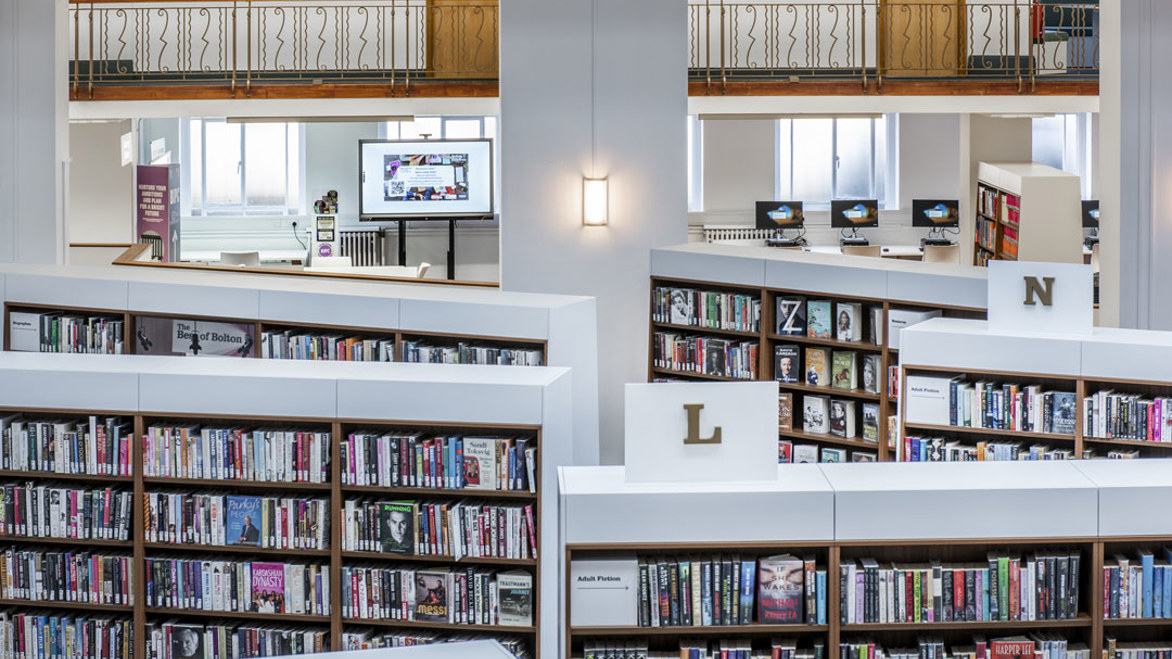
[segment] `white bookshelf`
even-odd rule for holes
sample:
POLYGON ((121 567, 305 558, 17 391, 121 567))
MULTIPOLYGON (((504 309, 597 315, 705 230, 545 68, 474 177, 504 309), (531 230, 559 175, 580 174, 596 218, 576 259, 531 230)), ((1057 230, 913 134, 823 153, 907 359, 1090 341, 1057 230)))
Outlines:
POLYGON ((177 272, 160 269, 28 265, 0 264, 0 292, 5 303, 34 307, 99 309, 121 313, 165 314, 311 326, 352 327, 366 330, 464 336, 472 340, 481 337, 488 341, 527 340, 545 343, 545 364, 573 368, 574 444, 573 464, 598 464, 597 334, 594 299, 585 297, 503 292, 496 289, 399 284, 206 271, 177 272))
MULTIPOLYGON (((176 357, 77 355, 0 352, 0 398, 6 411, 30 410, 30 415, 100 414, 158 418, 242 418, 356 425, 393 422, 409 426, 521 427, 540 429, 537 513, 540 549, 537 560, 539 597, 534 616, 538 652, 543 657, 558 657, 560 646, 559 616, 560 578, 564 571, 564 554, 557 551, 559 536, 558 466, 573 462, 573 393, 570 369, 386 363, 204 359, 176 357)), ((447 653, 410 655, 414 659, 472 655, 447 653)), ((433 496, 458 496, 447 490, 436 490, 433 496)), ((499 627, 496 633, 511 634, 510 627, 499 627)))
POLYGON ((1018 249, 1016 260, 1021 261, 1070 263, 1082 263, 1081 184, 1079 176, 1039 163, 996 163, 980 162, 978 166, 978 183, 988 186, 1020 198, 1020 221, 1018 227, 1018 249))
POLYGON ((1172 519, 1162 512, 1172 507, 1172 459, 1153 459, 1138 461, 1082 461, 1075 465, 1098 489, 1098 535, 1105 537, 1126 536, 1172 536, 1172 519))

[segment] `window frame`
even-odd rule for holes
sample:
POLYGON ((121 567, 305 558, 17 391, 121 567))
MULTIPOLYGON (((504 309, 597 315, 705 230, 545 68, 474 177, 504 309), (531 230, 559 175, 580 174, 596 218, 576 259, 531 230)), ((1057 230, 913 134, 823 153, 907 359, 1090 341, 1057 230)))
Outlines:
POLYGON ((284 127, 286 149, 285 186, 285 203, 280 205, 249 205, 247 200, 248 182, 247 135, 250 122, 239 122, 240 130, 240 204, 208 205, 207 164, 207 127, 209 123, 228 123, 227 118, 213 117, 191 117, 181 119, 179 130, 180 134, 182 175, 185 183, 184 189, 189 191, 193 188, 191 176, 197 165, 192 162, 192 122, 199 121, 200 159, 198 166, 200 181, 200 198, 197 202, 188 191, 182 210, 183 216, 208 218, 227 217, 304 217, 306 208, 305 151, 305 124, 301 122, 271 122, 284 127), (291 185, 291 170, 288 157, 292 151, 291 144, 295 144, 297 152, 297 181, 295 186, 291 185), (296 131, 295 139, 290 135, 290 131, 296 131), (289 202, 295 197, 294 204, 289 202))
MULTIPOLYGON (((819 118, 832 121, 830 134, 831 170, 829 174, 831 195, 830 201, 803 199, 805 210, 830 211, 832 200, 853 198, 839 196, 839 173, 841 157, 839 153, 839 119, 856 119, 845 115, 824 117, 789 117, 776 120, 774 195, 776 199, 795 199, 793 191, 795 166, 794 133, 794 121, 819 118), (785 136, 787 120, 789 133, 789 184, 783 184, 781 173, 783 169, 781 141, 785 136), (783 188, 790 191, 783 194, 783 188)), ((862 117, 870 120, 869 193, 878 200, 881 210, 897 210, 899 205, 898 184, 898 114, 887 113, 879 117, 862 117), (879 145, 881 136, 885 143, 884 153, 880 154, 879 145), (877 125, 879 119, 883 119, 883 131, 877 125), (882 193, 880 194, 880 176, 882 174, 882 193)))

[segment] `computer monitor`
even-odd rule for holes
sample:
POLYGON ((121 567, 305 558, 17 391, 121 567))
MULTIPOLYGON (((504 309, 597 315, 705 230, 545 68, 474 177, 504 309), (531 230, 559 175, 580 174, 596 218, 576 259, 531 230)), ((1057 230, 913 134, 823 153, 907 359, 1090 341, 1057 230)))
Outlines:
POLYGON ((1096 200, 1087 200, 1082 202, 1082 227, 1085 229, 1097 229, 1099 226, 1100 201, 1096 200))
POLYGON ((867 200, 835 200, 831 202, 831 227, 842 229, 853 229, 877 227, 879 223, 878 206, 878 201, 873 199, 867 200))
POLYGON ((959 227, 960 220, 959 207, 959 200, 953 199, 948 200, 942 199, 914 199, 913 203, 912 216, 912 227, 936 229, 959 227))
POLYGON ((780 229, 799 228, 803 226, 804 220, 803 201, 757 201, 756 206, 756 229, 780 229))

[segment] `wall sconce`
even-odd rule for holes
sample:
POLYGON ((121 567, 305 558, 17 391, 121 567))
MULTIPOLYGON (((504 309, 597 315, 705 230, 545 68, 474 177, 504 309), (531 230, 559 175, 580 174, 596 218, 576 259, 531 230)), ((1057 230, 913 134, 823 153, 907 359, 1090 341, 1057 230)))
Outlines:
POLYGON ((591 178, 583 178, 583 224, 587 226, 604 226, 608 224, 608 182, 606 178, 597 179, 591 178))

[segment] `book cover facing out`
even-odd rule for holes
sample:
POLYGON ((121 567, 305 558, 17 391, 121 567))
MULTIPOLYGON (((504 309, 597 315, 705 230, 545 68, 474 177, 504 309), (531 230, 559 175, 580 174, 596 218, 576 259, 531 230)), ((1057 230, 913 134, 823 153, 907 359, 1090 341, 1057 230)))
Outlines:
POLYGON ((416 515, 414 502, 406 501, 381 503, 382 545, 381 550, 386 553, 413 554, 416 546, 416 539, 414 529, 414 523, 416 515))
POLYGON ((233 545, 260 546, 261 542, 261 498, 254 496, 228 496, 226 502, 226 543, 233 545))
POLYGON ((134 354, 177 356, 204 356, 246 358, 253 354, 256 342, 256 329, 254 324, 244 323, 218 322, 188 319, 135 316, 134 354))
POLYGON ((179 164, 166 165, 141 165, 136 168, 136 236, 138 241, 151 245, 151 258, 165 262, 175 262, 180 260, 180 187, 179 164))
POLYGON ((269 563, 253 562, 251 569, 252 611, 260 613, 282 613, 286 611, 285 592, 284 565, 280 563, 269 563))

